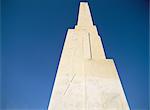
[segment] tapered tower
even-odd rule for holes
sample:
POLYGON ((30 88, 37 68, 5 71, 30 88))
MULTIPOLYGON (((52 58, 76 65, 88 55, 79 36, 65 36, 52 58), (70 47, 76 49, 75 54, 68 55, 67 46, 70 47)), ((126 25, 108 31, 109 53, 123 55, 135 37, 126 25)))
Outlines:
POLYGON ((93 25, 92 19, 88 5, 89 4, 85 2, 81 2, 79 12, 77 26, 76 24, 75 29, 70 29, 68 30, 59 65, 54 85, 49 105, 48 110, 129 110, 129 107, 122 87, 116 68, 113 59, 107 59, 105 55, 101 39, 98 34, 97 29, 95 25, 93 25))

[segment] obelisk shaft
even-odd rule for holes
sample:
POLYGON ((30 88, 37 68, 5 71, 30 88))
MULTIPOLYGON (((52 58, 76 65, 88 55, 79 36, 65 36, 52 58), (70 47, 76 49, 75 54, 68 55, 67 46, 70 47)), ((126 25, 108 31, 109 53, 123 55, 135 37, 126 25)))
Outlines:
POLYGON ((100 36, 98 34, 96 26, 93 25, 92 19, 89 7, 87 2, 81 2, 79 11, 78 22, 74 29, 70 29, 68 30, 59 65, 56 77, 54 86, 49 105, 48 110, 129 110, 129 107, 122 87, 116 68, 113 59, 106 59, 105 55, 104 50, 100 36))

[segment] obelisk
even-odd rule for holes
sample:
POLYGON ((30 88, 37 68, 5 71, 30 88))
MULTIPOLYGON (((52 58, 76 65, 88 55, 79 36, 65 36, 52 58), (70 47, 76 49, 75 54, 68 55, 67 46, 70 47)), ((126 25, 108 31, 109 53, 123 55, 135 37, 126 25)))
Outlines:
POLYGON ((81 2, 79 12, 77 26, 76 24, 75 29, 70 29, 68 30, 60 60, 51 97, 49 105, 48 110, 129 110, 129 107, 118 75, 113 59, 108 59, 106 58, 101 39, 99 35, 96 27, 93 23, 89 8, 87 2, 81 2))

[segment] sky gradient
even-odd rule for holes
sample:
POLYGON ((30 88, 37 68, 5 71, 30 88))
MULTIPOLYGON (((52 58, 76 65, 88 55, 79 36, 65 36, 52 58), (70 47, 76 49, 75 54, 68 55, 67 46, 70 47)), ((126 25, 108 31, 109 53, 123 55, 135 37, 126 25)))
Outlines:
MULTIPOLYGON (((1 19, 2 30, 1 47, 2 71, 1 75, 2 79, 1 97, 1 106, 3 110, 7 109, 8 110, 14 109, 20 110, 24 109, 31 110, 46 110, 48 105, 57 69, 66 33, 68 28, 72 28, 76 25, 79 5, 79 0, 2 0, 1 7, 2 14, 1 19)), ((88 0, 91 10, 94 23, 97 27, 103 42, 107 58, 113 58, 116 64, 122 84, 126 94, 131 110, 148 110, 148 56, 148 46, 149 42, 148 29, 148 8, 149 10, 148 0, 88 0)))

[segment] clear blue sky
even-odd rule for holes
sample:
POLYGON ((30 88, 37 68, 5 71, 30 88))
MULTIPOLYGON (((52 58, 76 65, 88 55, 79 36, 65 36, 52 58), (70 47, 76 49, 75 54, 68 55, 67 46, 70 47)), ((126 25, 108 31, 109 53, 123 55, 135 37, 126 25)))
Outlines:
MULTIPOLYGON (((2 37, 1 41, 2 51, 2 87, 1 91, 2 101, 2 107, 9 109, 26 109, 30 110, 34 109, 39 110, 46 110, 48 105, 58 64, 66 33, 68 28, 72 28, 75 26, 77 19, 79 0, 2 0, 2 37)), ((131 110, 148 110, 148 7, 148 0, 88 0, 90 5, 94 22, 97 26, 100 34, 103 41, 107 58, 112 58, 114 59, 123 85, 131 110)))

